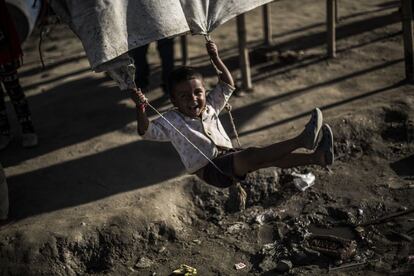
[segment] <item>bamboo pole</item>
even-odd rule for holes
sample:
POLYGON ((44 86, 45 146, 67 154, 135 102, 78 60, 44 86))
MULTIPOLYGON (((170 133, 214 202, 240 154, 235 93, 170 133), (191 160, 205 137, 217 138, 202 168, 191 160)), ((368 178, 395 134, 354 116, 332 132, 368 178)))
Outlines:
POLYGON ((252 90, 252 85, 250 68, 249 57, 249 53, 246 44, 246 35, 245 20, 245 16, 246 15, 242 14, 238 16, 237 17, 237 31, 238 37, 239 57, 239 61, 241 70, 242 80, 242 89, 245 90, 252 90))
POLYGON ((263 6, 263 27, 264 41, 265 45, 271 45, 272 41, 272 35, 271 16, 271 8, 270 4, 267 4, 263 6))
POLYGON ((185 65, 189 65, 188 52, 187 36, 186 35, 182 35, 181 37, 180 35, 181 52, 182 61, 182 65, 187 66, 185 65))
POLYGON ((327 20, 326 25, 327 23, 327 47, 328 57, 332 58, 336 57, 336 16, 336 12, 334 0, 327 0, 326 4, 327 20))
POLYGON ((412 1, 410 0, 401 0, 402 23, 404 46, 405 68, 406 80, 412 82, 414 81, 414 65, 413 44, 413 27, 412 18, 413 20, 412 1))

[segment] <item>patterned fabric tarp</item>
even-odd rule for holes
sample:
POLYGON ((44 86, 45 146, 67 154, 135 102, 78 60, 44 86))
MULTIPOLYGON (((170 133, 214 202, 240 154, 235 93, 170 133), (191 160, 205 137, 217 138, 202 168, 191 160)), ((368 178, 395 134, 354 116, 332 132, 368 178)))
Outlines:
POLYGON ((50 0, 50 4, 58 16, 69 25, 81 40, 92 69, 96 71, 109 71, 114 78, 119 82, 121 89, 132 86, 131 73, 134 69, 131 61, 126 53, 130 50, 157 40, 190 32, 194 34, 207 34, 215 28, 233 17, 259 6, 268 3, 273 0, 86 0, 50 0))

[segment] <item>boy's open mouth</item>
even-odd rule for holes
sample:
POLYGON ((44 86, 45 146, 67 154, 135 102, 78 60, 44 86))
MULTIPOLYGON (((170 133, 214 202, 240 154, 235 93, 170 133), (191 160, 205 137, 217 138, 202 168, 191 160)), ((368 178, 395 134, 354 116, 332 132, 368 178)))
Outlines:
POLYGON ((189 106, 190 108, 190 110, 194 111, 198 111, 200 107, 201 106, 197 103, 195 103, 189 106))

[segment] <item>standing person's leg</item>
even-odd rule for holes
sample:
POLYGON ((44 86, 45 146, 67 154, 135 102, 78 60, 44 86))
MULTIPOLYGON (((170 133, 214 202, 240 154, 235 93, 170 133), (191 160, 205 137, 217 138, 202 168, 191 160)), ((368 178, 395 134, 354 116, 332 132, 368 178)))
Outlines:
POLYGON ((157 49, 159 53, 161 59, 162 71, 162 83, 161 85, 165 94, 167 94, 167 90, 166 86, 168 82, 169 73, 170 74, 174 67, 174 39, 172 38, 167 38, 157 41, 157 49))
POLYGON ((13 105, 18 119, 22 129, 22 143, 24 147, 31 147, 36 146, 38 142, 37 138, 32 121, 29 106, 26 97, 20 84, 19 79, 16 68, 13 64, 8 64, 2 66, 0 73, 0 77, 3 83, 13 105))
POLYGON ((5 173, 4 172, 2 165, 0 163, 0 222, 7 219, 8 217, 9 209, 8 190, 5 173))
POLYGON ((7 115, 5 101, 5 93, 2 86, 2 82, 0 80, 0 150, 6 148, 9 143, 11 139, 10 132, 10 126, 7 115))
POLYGON ((130 55, 134 60, 134 64, 136 68, 135 77, 135 84, 145 92, 148 90, 149 82, 149 78, 150 70, 147 58, 147 54, 149 46, 149 44, 139 47, 134 49, 130 51, 130 55))

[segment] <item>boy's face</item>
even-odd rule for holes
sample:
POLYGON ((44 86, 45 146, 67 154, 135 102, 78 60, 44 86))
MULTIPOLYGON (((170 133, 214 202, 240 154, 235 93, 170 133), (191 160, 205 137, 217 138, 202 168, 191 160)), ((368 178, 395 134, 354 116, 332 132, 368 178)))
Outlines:
POLYGON ((179 82, 175 84, 173 88, 171 100, 173 104, 177 107, 179 111, 185 115, 193 118, 195 117, 199 117, 204 109, 206 104, 205 88, 204 87, 203 81, 197 78, 179 82))

